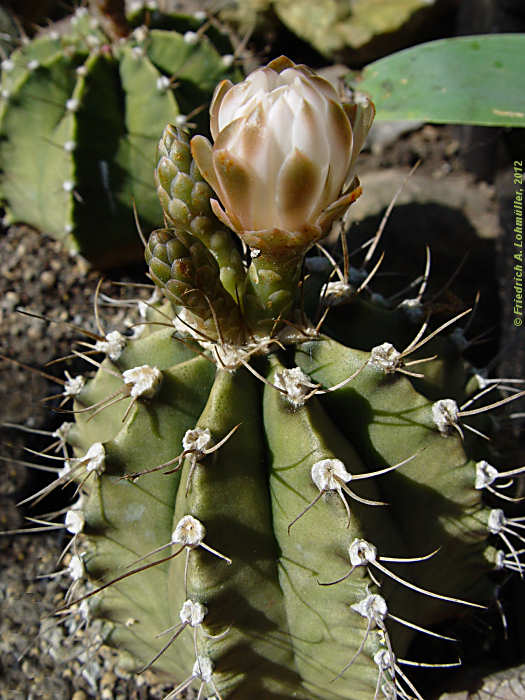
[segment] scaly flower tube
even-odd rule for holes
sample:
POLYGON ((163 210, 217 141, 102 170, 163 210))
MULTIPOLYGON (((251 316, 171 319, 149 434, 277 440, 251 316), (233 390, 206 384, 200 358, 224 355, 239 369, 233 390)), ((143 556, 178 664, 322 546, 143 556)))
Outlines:
POLYGON ((342 215, 361 192, 358 179, 353 174, 354 163, 363 145, 375 113, 374 105, 365 97, 350 103, 343 102, 332 85, 305 66, 296 64, 282 56, 250 74, 243 82, 234 85, 226 79, 217 86, 210 109, 210 124, 214 145, 202 136, 194 136, 191 142, 192 154, 203 176, 215 191, 220 201, 212 200, 212 208, 223 223, 233 230, 251 247, 276 257, 302 253, 325 234, 334 220, 342 215))

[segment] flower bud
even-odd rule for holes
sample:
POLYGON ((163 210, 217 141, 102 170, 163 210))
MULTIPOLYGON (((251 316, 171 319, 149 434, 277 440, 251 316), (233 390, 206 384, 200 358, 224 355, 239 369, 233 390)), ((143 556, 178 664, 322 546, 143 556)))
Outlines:
POLYGON ((305 250, 326 233, 334 219, 340 217, 360 193, 359 181, 353 175, 354 162, 362 147, 375 113, 373 104, 365 98, 349 103, 342 102, 332 85, 303 65, 296 65, 283 56, 254 72, 236 86, 225 80, 218 85, 210 109, 210 124, 214 145, 202 136, 195 136, 191 142, 192 153, 201 173, 221 200, 211 202, 215 214, 250 246, 276 255, 305 250))
POLYGON ((158 287, 162 289, 174 306, 184 308, 191 312, 192 326, 200 331, 201 336, 214 340, 221 335, 230 342, 238 342, 242 332, 242 322, 239 309, 236 303, 220 282, 220 271, 216 261, 211 253, 202 242, 189 233, 175 228, 165 228, 152 231, 145 250, 145 256, 151 278, 158 287))

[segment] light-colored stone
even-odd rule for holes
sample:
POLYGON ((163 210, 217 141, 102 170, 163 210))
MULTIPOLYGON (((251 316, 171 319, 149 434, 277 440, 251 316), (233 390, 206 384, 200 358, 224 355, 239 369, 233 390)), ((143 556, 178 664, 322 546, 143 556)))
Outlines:
POLYGON ((432 22, 450 3, 446 0, 317 0, 314 4, 303 0, 274 0, 273 8, 280 19, 289 29, 314 46, 319 52, 328 57, 341 56, 354 57, 359 63, 368 62, 410 44, 421 32, 426 23, 432 22))
MULTIPOLYGON (((410 204, 435 204, 462 211, 481 238, 495 238, 499 235, 500 225, 493 206, 489 212, 489 201, 495 196, 493 188, 485 183, 475 183, 474 178, 464 174, 451 174, 441 178, 436 178, 431 175, 420 174, 416 171, 405 184, 395 206, 410 204)), ((359 175, 364 194, 348 211, 349 221, 359 222, 370 216, 375 216, 384 211, 409 173, 409 168, 395 168, 391 169, 375 171, 359 175)))
POLYGON ((73 695, 71 699, 72 700, 87 700, 87 696, 85 692, 81 690, 77 690, 73 695))

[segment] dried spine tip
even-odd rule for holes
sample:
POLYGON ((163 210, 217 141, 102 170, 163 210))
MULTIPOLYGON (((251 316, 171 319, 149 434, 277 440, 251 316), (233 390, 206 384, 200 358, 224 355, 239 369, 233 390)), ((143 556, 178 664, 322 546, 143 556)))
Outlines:
POLYGON ((329 282, 324 285, 321 290, 321 298, 327 306, 336 306, 349 300, 355 294, 355 288, 348 282, 342 280, 338 280, 333 282, 329 282))
POLYGON ((210 432, 208 428, 204 429, 199 427, 193 429, 187 430, 183 437, 182 444, 184 451, 195 453, 198 457, 204 456, 206 449, 213 445, 213 440, 210 432))
POLYGON ((388 374, 395 372, 403 366, 403 358, 402 353, 398 352, 392 344, 386 342, 378 346, 372 348, 370 358, 368 362, 369 365, 388 374))
POLYGON ((82 579, 84 575, 84 566, 83 561, 81 556, 75 554, 72 556, 68 566, 68 572, 71 578, 75 581, 82 579))
POLYGON ((475 489, 480 490, 489 486, 498 478, 499 474, 497 469, 484 460, 482 460, 476 463, 475 489))
POLYGON ((190 515, 186 515, 181 518, 173 532, 171 540, 173 544, 180 544, 191 548, 198 547, 203 541, 206 534, 205 526, 197 519, 190 515))
POLYGON ((89 448, 84 457, 80 458, 80 462, 85 464, 86 471, 89 473, 94 472, 100 476, 105 470, 105 450, 103 444, 99 442, 96 442, 89 448))
POLYGON ((503 530, 504 530, 507 523, 503 509, 493 509, 489 512, 488 523, 488 529, 491 534, 499 534, 503 530))
POLYGON ((162 373, 158 368, 147 365, 143 365, 124 371, 122 375, 125 384, 130 386, 130 394, 132 398, 140 398, 149 399, 153 398, 159 389, 162 381, 162 373))
POLYGON ((115 330, 106 334, 105 339, 97 341, 95 345, 95 350, 105 353, 112 361, 117 361, 120 357, 126 345, 127 339, 119 331, 115 330))
POLYGON ((188 598, 182 605, 179 615, 183 625, 189 625, 192 627, 197 627, 202 623, 207 613, 207 608, 199 602, 195 602, 188 598))
POLYGON ((70 510, 66 512, 65 522, 65 526, 67 531, 74 535, 78 534, 82 532, 85 524, 85 518, 83 514, 80 510, 70 510))
POLYGON ((372 544, 363 539, 355 538, 348 548, 349 559, 352 566, 365 566, 371 563, 375 563, 377 558, 377 548, 372 544))
POLYGON ((288 401, 296 408, 303 406, 317 385, 313 384, 309 377, 298 367, 290 369, 285 369, 278 371, 275 375, 274 382, 275 386, 285 394, 288 401))
POLYGON ((72 396, 77 396, 82 390, 85 384, 85 379, 82 375, 78 375, 74 377, 70 376, 67 371, 65 372, 66 380, 64 387, 63 395, 67 397, 72 396))
POLYGON ((388 614, 388 610, 386 602, 382 596, 375 594, 370 594, 357 603, 351 605, 350 608, 371 622, 377 623, 383 621, 388 614))
POLYGON ((351 481, 352 475, 346 469, 344 463, 338 459, 325 459, 315 463, 311 469, 311 477, 313 482, 320 491, 331 491, 340 489, 340 481, 347 482, 351 481))
POLYGON ((442 399, 435 402, 432 407, 432 415, 434 422, 440 433, 444 436, 446 436, 450 434, 452 428, 454 428, 458 425, 459 415, 459 411, 457 403, 451 399, 442 399))
POLYGON ((209 657, 202 655, 198 655, 193 667, 192 671, 192 675, 196 678, 198 678, 207 683, 211 681, 213 676, 213 664, 209 657))

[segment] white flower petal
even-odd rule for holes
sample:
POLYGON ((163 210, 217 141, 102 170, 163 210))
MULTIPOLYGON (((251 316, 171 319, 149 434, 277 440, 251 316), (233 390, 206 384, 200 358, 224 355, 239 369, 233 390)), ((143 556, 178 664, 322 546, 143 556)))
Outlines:
POLYGON ((341 102, 334 88, 325 80, 305 66, 297 66, 285 57, 279 57, 266 66, 255 71, 241 83, 234 85, 225 80, 218 86, 211 105, 211 128, 214 141, 212 160, 200 144, 194 151, 205 166, 202 173, 216 191, 227 216, 240 236, 279 229, 283 235, 289 234, 292 245, 307 245, 323 235, 333 217, 324 214, 337 200, 341 203, 334 211, 334 215, 341 215, 354 199, 343 198, 351 169, 368 131, 373 117, 373 106, 369 102, 350 105, 341 102), (354 139, 352 131, 353 125, 357 131, 354 139))

